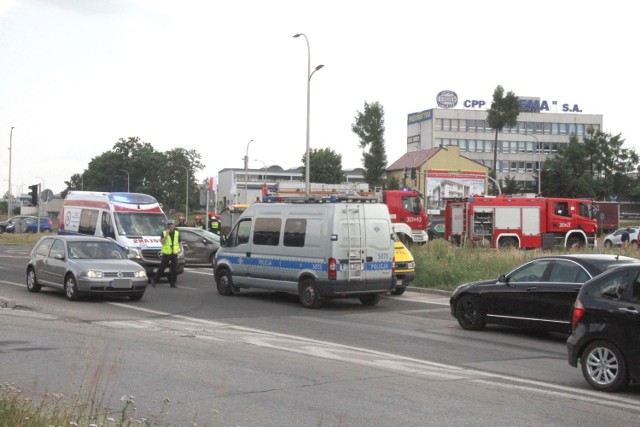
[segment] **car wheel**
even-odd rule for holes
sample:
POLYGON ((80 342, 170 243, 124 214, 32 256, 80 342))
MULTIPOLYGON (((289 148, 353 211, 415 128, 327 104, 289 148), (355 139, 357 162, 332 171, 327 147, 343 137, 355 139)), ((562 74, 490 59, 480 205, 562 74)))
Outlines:
POLYGON ((463 297, 456 303, 455 308, 456 319, 462 328, 468 330, 475 330, 475 331, 483 329, 486 323, 484 311, 478 297, 468 295, 463 297))
POLYGON ((135 294, 129 296, 129 299, 132 301, 140 301, 142 298, 144 294, 144 290, 143 292, 139 292, 135 294))
POLYGON ((605 248, 612 248, 613 244, 612 243, 610 240, 605 240, 604 244, 605 248))
POLYGON ((499 241, 499 247, 502 249, 506 249, 517 248, 518 246, 517 240, 514 238, 508 237, 510 238, 504 238, 499 241))
POLYGON ((576 249, 583 248, 584 246, 584 241, 577 237, 572 237, 568 239, 567 244, 567 248, 570 249, 576 249))
POLYGON ((38 283, 34 268, 29 268, 27 272, 27 278, 26 282, 27 288, 29 292, 39 292, 41 289, 41 285, 38 283))
POLYGON ((78 292, 76 282, 76 280, 72 274, 68 274, 65 279, 64 290, 66 298, 71 301, 74 301, 78 299, 78 292))
POLYGON ((401 287, 396 287, 392 292, 393 295, 397 295, 397 296, 401 295, 405 292, 406 288, 406 286, 399 286, 401 287))
POLYGON ((364 305, 367 306, 374 306, 379 302, 381 298, 380 294, 370 294, 359 297, 360 302, 364 305))
POLYGON ((299 298, 302 304, 306 308, 318 308, 322 306, 322 299, 313 280, 314 279, 304 279, 299 286, 299 298))
POLYGON ((616 391, 627 385, 628 381, 628 371, 625 359, 619 349, 611 343, 606 341, 596 341, 588 345, 581 358, 581 365, 583 374, 588 383, 596 390, 609 392, 616 391))
POLYGON ((222 270, 217 274, 216 279, 217 289, 219 294, 225 296, 229 296, 234 295, 234 292, 232 278, 230 272, 227 270, 222 270))

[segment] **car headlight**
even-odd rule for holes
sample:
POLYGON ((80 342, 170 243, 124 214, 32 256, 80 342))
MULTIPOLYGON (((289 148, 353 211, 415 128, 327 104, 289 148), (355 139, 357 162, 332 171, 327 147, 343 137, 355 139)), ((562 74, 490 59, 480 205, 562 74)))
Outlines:
POLYGON ((87 270, 86 276, 89 278, 95 279, 96 278, 103 278, 104 276, 103 272, 101 271, 89 270, 88 272, 87 270))
POLYGON ((135 259, 137 260, 142 259, 141 252, 139 249, 133 248, 128 248, 127 251, 127 257, 130 259, 135 259))
POLYGON ((146 272, 145 270, 139 270, 134 273, 134 277, 139 278, 145 278, 147 277, 146 272))
POLYGON ((415 262, 409 262, 407 266, 408 269, 414 270, 415 268, 415 262))

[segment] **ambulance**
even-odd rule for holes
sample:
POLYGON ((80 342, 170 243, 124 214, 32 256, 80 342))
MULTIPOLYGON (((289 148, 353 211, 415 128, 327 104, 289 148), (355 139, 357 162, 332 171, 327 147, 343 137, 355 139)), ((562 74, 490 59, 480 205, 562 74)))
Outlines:
MULTIPOLYGON (((99 236, 114 239, 127 253, 129 258, 136 261, 145 268, 150 282, 155 275, 161 260, 161 246, 160 237, 162 232, 166 227, 167 218, 157 200, 150 195, 137 193, 117 193, 82 191, 70 191, 64 200, 61 212, 58 234, 85 235, 99 236)), ((184 255, 181 251, 178 257, 178 275, 184 271, 184 255)), ((168 276, 168 268, 161 275, 168 276)))
POLYGON ((245 288, 290 292, 298 295, 303 306, 307 308, 319 308, 324 300, 334 298, 358 298, 362 304, 372 306, 378 303, 382 294, 389 293, 395 289, 394 260, 394 235, 387 205, 375 202, 339 201, 332 197, 332 203, 322 200, 288 203, 253 203, 243 212, 231 230, 230 234, 221 240, 221 246, 216 255, 214 277, 219 294, 229 296, 245 288))

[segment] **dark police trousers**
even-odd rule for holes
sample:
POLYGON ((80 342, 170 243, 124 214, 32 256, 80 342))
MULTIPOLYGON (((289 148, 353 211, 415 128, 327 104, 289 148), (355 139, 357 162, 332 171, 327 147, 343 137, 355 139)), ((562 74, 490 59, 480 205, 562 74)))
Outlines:
POLYGON ((177 271, 178 254, 162 254, 162 258, 154 279, 154 283, 158 282, 165 268, 170 264, 169 274, 168 279, 171 286, 175 285, 177 278, 177 271))

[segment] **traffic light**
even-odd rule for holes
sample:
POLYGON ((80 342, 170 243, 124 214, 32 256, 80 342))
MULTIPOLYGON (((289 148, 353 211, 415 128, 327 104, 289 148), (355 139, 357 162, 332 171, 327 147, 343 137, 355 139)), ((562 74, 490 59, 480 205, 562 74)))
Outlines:
POLYGON ((29 186, 29 193, 31 200, 31 204, 35 207, 38 203, 38 184, 34 184, 34 185, 29 186))
POLYGON ((412 167, 411 170, 411 179, 415 180, 417 177, 417 169, 416 167, 412 167))

